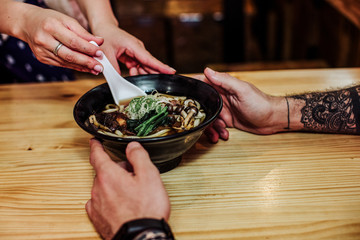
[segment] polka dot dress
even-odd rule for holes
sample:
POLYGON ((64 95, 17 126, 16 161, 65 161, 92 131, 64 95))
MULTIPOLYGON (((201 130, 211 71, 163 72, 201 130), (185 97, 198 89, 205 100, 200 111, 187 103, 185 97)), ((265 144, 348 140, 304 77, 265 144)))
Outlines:
MULTIPOLYGON (((74 80, 74 75, 72 70, 64 68, 44 64, 38 61, 32 52, 28 44, 16 38, 9 36, 5 39, 0 33, 0 83, 21 82, 41 82, 64 81, 74 80)), ((46 7, 41 0, 30 0, 24 2, 42 7, 46 7)))

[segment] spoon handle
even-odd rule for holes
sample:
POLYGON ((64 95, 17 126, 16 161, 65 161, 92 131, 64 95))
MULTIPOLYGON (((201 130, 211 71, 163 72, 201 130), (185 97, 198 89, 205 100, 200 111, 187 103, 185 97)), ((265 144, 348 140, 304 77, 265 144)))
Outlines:
MULTIPOLYGON (((128 81, 119 74, 115 69, 107 58, 104 53, 103 53, 101 57, 93 57, 102 64, 104 69, 103 74, 108 84, 113 97, 115 103, 119 105, 119 102, 124 101, 140 96, 145 96, 146 94, 144 91, 128 81)), ((97 46, 96 42, 91 41, 90 44, 91 43, 97 46)))

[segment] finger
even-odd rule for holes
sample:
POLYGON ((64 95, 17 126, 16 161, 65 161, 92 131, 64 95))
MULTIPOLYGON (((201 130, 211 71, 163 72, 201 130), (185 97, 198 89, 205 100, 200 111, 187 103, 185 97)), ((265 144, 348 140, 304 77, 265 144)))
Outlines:
POLYGON ((139 73, 137 67, 131 67, 133 68, 129 68, 129 73, 131 76, 138 75, 139 75, 139 73))
POLYGON ((139 74, 143 74, 144 75, 149 73, 144 69, 145 68, 140 67, 138 67, 138 70, 139 74))
MULTIPOLYGON (((84 71, 84 67, 72 63, 66 64, 64 60, 55 55, 53 51, 54 51, 57 46, 58 46, 59 42, 54 39, 49 35, 49 36, 41 46, 31 45, 30 45, 33 52, 37 60, 45 64, 61 67, 65 67, 77 70, 78 71, 84 71)), ((63 47, 65 46, 61 46, 60 49, 63 47)))
MULTIPOLYGON (((231 106, 227 104, 224 104, 224 106, 222 110, 219 115, 218 119, 222 119, 228 128, 229 127, 234 127, 234 121, 232 112, 230 111, 231 107, 231 106)), ((225 101, 223 102, 225 103, 225 101)))
MULTIPOLYGON (((194 75, 196 76, 192 76, 195 78, 206 83, 211 85, 221 94, 227 94, 229 93, 222 88, 217 85, 216 85, 212 82, 204 75, 194 75)), ((204 72, 206 70, 205 68, 204 72)))
MULTIPOLYGON (((101 38, 89 37, 89 35, 82 33, 80 33, 80 37, 77 33, 74 33, 80 29, 84 30, 82 31, 87 31, 84 29, 79 25, 78 29, 73 31, 70 29, 63 26, 62 27, 59 23, 58 30, 54 32, 54 36, 58 41, 62 43, 69 48, 78 52, 80 52, 89 56, 101 56, 101 51, 100 47, 90 43, 89 41, 95 39, 94 41, 97 43, 100 42, 101 44, 103 40, 101 38), (82 37, 81 36, 84 36, 84 38, 82 37)), ((74 26, 71 27, 75 28, 74 26)))
POLYGON ((236 91, 233 89, 237 89, 236 85, 240 82, 238 79, 233 77, 226 73, 223 73, 217 72, 207 67, 204 71, 204 73, 209 82, 217 86, 222 88, 227 91, 228 91, 228 93, 232 94, 236 91))
POLYGON ((72 50, 67 47, 68 46, 62 45, 58 51, 58 56, 62 59, 67 63, 79 65, 83 67, 88 69, 89 72, 93 70, 93 71, 98 72, 102 72, 103 70, 103 66, 97 61, 92 57, 72 50))
POLYGON ((91 220, 92 218, 92 202, 90 198, 85 205, 85 208, 88 215, 91 220))
MULTIPOLYGON (((45 64, 61 67, 71 68, 72 69, 83 72, 89 72, 89 69, 82 67, 84 66, 79 66, 79 65, 66 62, 60 58, 58 57, 53 56, 51 57, 44 57, 40 59, 37 59, 41 62, 45 64)), ((54 54, 49 52, 48 55, 52 55, 54 54)))
POLYGON ((212 125, 210 126, 209 127, 205 129, 204 133, 207 137, 210 142, 213 143, 217 143, 219 139, 219 135, 215 130, 212 125))
POLYGON ((84 72, 89 72, 95 75, 97 75, 101 72, 93 70, 84 67, 80 65, 78 65, 74 63, 70 63, 58 57, 58 59, 52 59, 46 63, 48 64, 65 68, 69 68, 77 71, 84 72), (54 61, 54 65, 53 63, 54 61))
POLYGON ((97 140, 93 138, 92 140, 91 138, 89 142, 90 146, 90 164, 95 168, 103 162, 107 160, 104 159, 109 158, 109 157, 106 153, 101 143, 97 140))
MULTIPOLYGON (((135 57, 141 64, 153 69, 161 73, 168 74, 173 74, 177 71, 176 70, 158 60, 154 57, 146 50, 143 48, 141 48, 140 46, 136 49, 134 49, 135 55, 135 57)), ((132 54, 127 54, 130 55, 132 54)))
POLYGON ((224 121, 221 119, 216 119, 214 122, 213 127, 219 135, 221 139, 226 140, 228 140, 229 136, 229 133, 227 129, 226 130, 226 125, 224 121))
POLYGON ((134 59, 130 57, 125 54, 123 54, 118 57, 118 59, 119 61, 125 64, 125 66, 129 69, 133 67, 137 67, 139 64, 140 63, 134 60, 134 59))
POLYGON ((133 60, 135 59, 131 58, 125 54, 124 54, 119 57, 119 61, 120 61, 125 64, 125 65, 129 70, 129 74, 132 76, 141 74, 139 72, 138 66, 139 68, 139 62, 133 60))
POLYGON ((74 23, 72 22, 68 24, 67 25, 67 26, 71 31, 75 33, 80 37, 84 39, 88 42, 92 41, 96 42, 98 46, 101 46, 103 44, 104 40, 105 39, 99 36, 95 36, 90 33, 79 24, 75 21, 74 23))
POLYGON ((126 155, 129 162, 132 166, 135 174, 138 175, 144 175, 148 173, 153 171, 157 171, 157 168, 155 167, 151 161, 147 151, 142 147, 140 143, 136 142, 130 142, 127 147, 126 150, 126 155))
POLYGON ((161 72, 152 69, 145 66, 142 66, 143 69, 149 74, 158 74, 161 72))
MULTIPOLYGON (((96 71, 75 63, 71 62, 67 62, 63 59, 60 57, 55 55, 54 51, 57 46, 59 46, 59 41, 55 40, 51 35, 46 35, 48 36, 44 39, 42 46, 30 45, 36 57, 40 62, 51 65, 60 67, 64 67, 73 69, 78 71, 98 73, 100 71, 96 71)), ((58 49, 57 54, 61 53, 66 47, 63 45, 58 49)), ((91 60, 97 63, 98 62, 94 59, 91 60)))
MULTIPOLYGON (((112 169, 113 167, 117 165, 116 163, 112 161, 108 154, 104 151, 104 149, 102 145, 99 141, 95 139, 91 139, 90 142, 90 163, 94 168, 96 174, 97 174, 103 171, 108 168, 112 169)), ((121 168, 117 168, 125 173, 126 171, 121 168)))
POLYGON ((131 68, 136 67, 138 71, 137 70, 136 74, 134 70, 134 75, 136 75, 141 74, 157 74, 162 73, 157 70, 155 70, 143 64, 133 60, 133 59, 126 55, 124 55, 119 58, 125 65, 129 70, 129 72, 131 68), (141 73, 139 73, 139 69, 140 67, 143 68, 144 71, 141 70, 141 73))

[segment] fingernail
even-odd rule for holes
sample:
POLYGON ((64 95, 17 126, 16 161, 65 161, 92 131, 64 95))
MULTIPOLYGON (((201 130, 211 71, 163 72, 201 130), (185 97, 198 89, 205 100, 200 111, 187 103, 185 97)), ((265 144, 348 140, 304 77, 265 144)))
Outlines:
POLYGON ((138 142, 134 141, 132 142, 130 142, 127 146, 128 150, 130 150, 140 147, 140 144, 138 142))
POLYGON ((103 39, 103 37, 99 36, 95 36, 96 38, 103 39))
POLYGON ((174 68, 170 67, 172 71, 176 72, 176 70, 174 68))
POLYGON ((94 75, 96 75, 96 76, 100 73, 94 70, 89 71, 94 75))
POLYGON ((95 65, 93 69, 98 72, 99 72, 99 73, 103 71, 103 67, 100 65, 95 65))
POLYGON ((96 57, 101 57, 103 53, 102 52, 101 50, 97 50, 95 54, 96 57))
POLYGON ((223 140, 227 140, 228 138, 228 131, 226 129, 222 129, 220 132, 220 136, 223 140))

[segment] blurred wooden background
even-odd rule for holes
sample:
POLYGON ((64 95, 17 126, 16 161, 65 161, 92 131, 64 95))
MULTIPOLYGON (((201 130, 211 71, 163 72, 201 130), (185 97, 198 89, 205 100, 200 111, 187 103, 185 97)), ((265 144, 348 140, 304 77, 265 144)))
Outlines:
POLYGON ((201 72, 207 65, 221 71, 302 68, 347 67, 360 66, 360 2, 356 0, 269 0, 265 1, 257 0, 112 0, 113 7, 121 27, 142 40, 149 51, 156 57, 174 67, 181 73, 201 72))

